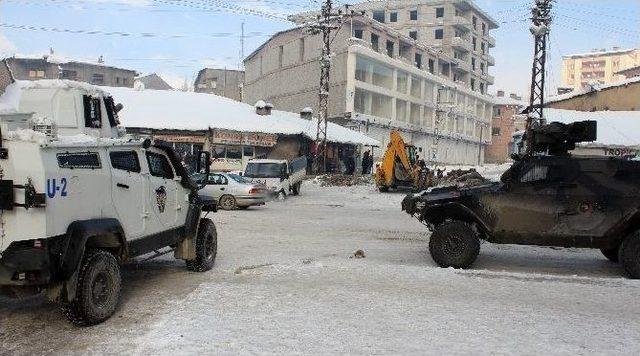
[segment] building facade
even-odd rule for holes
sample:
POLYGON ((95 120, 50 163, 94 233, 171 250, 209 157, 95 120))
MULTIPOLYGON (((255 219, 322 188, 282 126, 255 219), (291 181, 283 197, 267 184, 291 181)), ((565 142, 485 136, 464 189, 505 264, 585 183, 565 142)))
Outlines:
POLYGON ((633 67, 622 70, 616 73, 616 74, 621 75, 628 79, 629 78, 636 77, 640 76, 640 65, 638 65, 633 67))
POLYGON ((144 89, 159 90, 174 90, 174 88, 158 75, 154 73, 148 75, 137 77, 135 80, 136 83, 140 83, 144 89))
MULTIPOLYGON (((484 160, 484 148, 489 143, 492 108, 491 97, 463 82, 454 80, 457 60, 438 49, 423 44, 366 16, 357 16, 349 23, 342 25, 337 31, 332 46, 332 63, 329 102, 329 116, 331 120, 360 131, 380 141, 386 148, 391 130, 400 130, 405 139, 418 147, 422 157, 432 162, 471 164, 481 164, 484 160)), ((318 113, 318 96, 320 72, 319 61, 322 42, 321 36, 310 34, 302 28, 295 28, 275 35, 245 60, 245 102, 251 103, 262 99, 272 103, 281 110, 296 111, 302 105, 311 107, 318 113)))
POLYGON ((640 50, 636 49, 621 49, 614 47, 611 51, 601 50, 599 51, 595 50, 589 53, 577 54, 563 56, 562 61, 562 82, 563 86, 573 88, 573 90, 580 90, 588 86, 596 83, 603 84, 608 84, 625 79, 625 76, 617 72, 640 65, 640 50))
POLYGON ((507 97, 503 91, 498 91, 494 99, 493 114, 491 132, 491 143, 487 148, 485 158, 486 163, 501 163, 508 162, 512 153, 514 153, 513 146, 513 136, 515 132, 524 130, 525 120, 523 116, 518 114, 525 108, 526 104, 521 100, 522 98, 514 94, 507 97))
POLYGON ((546 107, 560 109, 588 112, 601 111, 640 111, 640 76, 634 77, 617 82, 604 85, 597 85, 589 86, 581 90, 572 92, 565 94, 552 97, 546 100, 546 107))
POLYGON ((8 64, 16 80, 65 79, 88 83, 101 86, 122 87, 133 87, 136 74, 135 70, 124 69, 105 65, 100 58, 96 63, 62 60, 53 56, 46 55, 42 57, 11 57, 6 59, 8 64))
POLYGON ((224 69, 206 68, 199 71, 194 84, 195 88, 195 92, 213 94, 229 98, 238 101, 243 101, 243 84, 245 79, 245 75, 244 71, 224 69))

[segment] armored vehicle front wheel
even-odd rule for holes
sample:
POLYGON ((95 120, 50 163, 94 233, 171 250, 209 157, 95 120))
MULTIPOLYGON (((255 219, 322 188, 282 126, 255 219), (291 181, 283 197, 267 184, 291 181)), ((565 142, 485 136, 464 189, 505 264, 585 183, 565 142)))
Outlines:
POLYGON ((629 235, 625 239, 622 244, 620 248, 620 261, 625 271, 630 278, 635 279, 640 279, 640 231, 629 235))
POLYGON ((75 299, 71 302, 63 304, 62 309, 65 315, 73 324, 86 326, 98 324, 108 319, 115 311, 120 298, 121 284, 120 268, 116 259, 112 254, 105 251, 97 250, 87 252, 83 260, 78 273, 76 292, 75 299))
POLYGON ((616 263, 620 262, 619 261, 619 248, 615 248, 611 249, 601 249, 602 254, 610 261, 616 263))
POLYGON ((449 221, 441 224, 436 227, 430 239, 429 246, 430 253, 434 261, 441 267, 467 268, 473 264, 479 254, 480 246, 480 242, 476 233, 469 224, 461 221, 449 221))
POLYGON ((192 271, 199 272, 204 272, 209 270, 213 267, 217 253, 217 232, 214 223, 208 219, 201 219, 197 237, 196 238, 196 259, 186 261, 187 268, 192 271))

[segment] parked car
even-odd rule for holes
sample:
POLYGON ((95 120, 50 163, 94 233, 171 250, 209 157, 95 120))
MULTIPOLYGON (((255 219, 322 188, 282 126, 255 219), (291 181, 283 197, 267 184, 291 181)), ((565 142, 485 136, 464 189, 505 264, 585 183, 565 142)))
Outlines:
POLYGON ((258 183, 254 183, 239 175, 230 173, 213 173, 207 174, 197 173, 192 176, 194 181, 204 186, 200 192, 212 197, 217 200, 220 208, 225 210, 244 209, 253 206, 264 205, 269 199, 269 192, 266 186, 258 183))
POLYGON ((256 159, 250 160, 244 172, 244 176, 254 182, 260 183, 265 185, 273 195, 284 198, 290 193, 298 196, 301 190, 301 186, 306 174, 307 158, 303 156, 292 160, 256 159))

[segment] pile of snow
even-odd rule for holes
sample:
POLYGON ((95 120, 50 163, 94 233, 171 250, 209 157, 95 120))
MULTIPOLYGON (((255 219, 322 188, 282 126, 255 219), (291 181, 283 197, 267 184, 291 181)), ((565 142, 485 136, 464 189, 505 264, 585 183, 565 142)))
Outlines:
POLYGON ((544 116, 548 122, 559 122, 567 124, 578 121, 592 120, 597 122, 597 140, 593 143, 607 145, 614 145, 633 146, 640 145, 640 138, 637 133, 640 132, 640 111, 605 111, 587 112, 557 109, 544 109, 544 116))
POLYGON ((552 96, 546 99, 547 104, 550 103, 562 101, 594 92, 600 91, 608 89, 617 87, 624 86, 636 83, 640 83, 640 77, 632 77, 623 80, 607 84, 595 84, 591 85, 587 88, 559 95, 552 96))
MULTIPOLYGON (((215 95, 191 92, 148 90, 141 91, 129 88, 103 88, 113 95, 115 101, 123 104, 124 108, 119 114, 120 120, 125 127, 157 129, 194 130, 222 129, 243 132, 294 135, 303 135, 312 140, 316 139, 317 120, 302 120, 298 114, 288 112, 273 110, 271 115, 262 116, 257 114, 253 106, 215 95)), ((357 144, 372 146, 379 146, 380 142, 365 135, 333 123, 328 123, 327 138, 329 142, 357 144)))

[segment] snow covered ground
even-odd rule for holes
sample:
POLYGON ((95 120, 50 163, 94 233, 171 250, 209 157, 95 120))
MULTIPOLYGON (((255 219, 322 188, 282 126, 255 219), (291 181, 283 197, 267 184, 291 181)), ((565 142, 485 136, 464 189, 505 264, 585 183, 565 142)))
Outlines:
POLYGON ((400 210, 399 204, 404 195, 397 193, 380 194, 372 186, 344 187, 321 187, 306 183, 300 196, 245 211, 223 212, 214 215, 219 234, 219 253, 215 270, 202 274, 186 272, 182 263, 169 257, 126 267, 123 273, 123 302, 113 319, 92 328, 73 328, 60 315, 55 305, 39 297, 20 302, 0 300, 0 354, 42 354, 97 353, 130 354, 547 354, 637 354, 640 350, 640 282, 623 279, 621 269, 601 256, 598 251, 490 245, 483 244, 479 260, 470 271, 437 268, 427 253, 428 234, 423 226, 400 210), (350 258, 357 249, 365 250, 366 259, 350 258))

